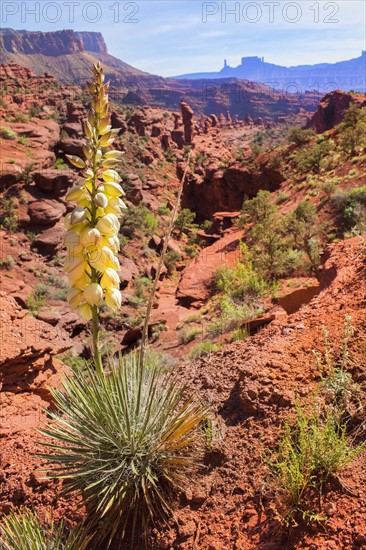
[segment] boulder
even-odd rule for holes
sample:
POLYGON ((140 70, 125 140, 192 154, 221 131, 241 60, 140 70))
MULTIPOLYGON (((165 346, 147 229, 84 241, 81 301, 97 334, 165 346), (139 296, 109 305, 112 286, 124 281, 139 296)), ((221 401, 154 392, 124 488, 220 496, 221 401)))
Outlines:
POLYGON ((63 153, 83 157, 83 141, 79 139, 71 138, 64 138, 59 142, 58 147, 63 153))
POLYGON ((143 200, 142 183, 138 175, 134 174, 128 174, 128 185, 126 191, 126 197, 132 204, 137 205, 143 200))
POLYGON ((16 164, 9 164, 1 161, 0 166, 0 191, 4 190, 18 182, 21 178, 22 172, 21 168, 16 164))
POLYGON ((33 202, 29 205, 28 210, 28 214, 32 223, 43 226, 49 226, 53 225, 60 220, 65 213, 66 209, 65 205, 57 201, 48 199, 46 200, 41 200, 33 202))
POLYGON ((62 129, 65 133, 66 132, 69 137, 74 138, 81 138, 83 135, 83 131, 81 123, 77 122, 68 122, 63 124, 62 129))
POLYGON ((63 220, 59 220, 56 225, 44 231, 38 235, 34 242, 34 246, 38 249, 38 251, 45 255, 53 255, 58 247, 62 244, 62 240, 65 233, 64 225, 63 220))
POLYGON ((73 170, 69 169, 58 170, 53 168, 49 168, 40 172, 36 172, 32 175, 36 184, 42 191, 51 192, 55 192, 66 189, 72 185, 75 178, 75 173, 73 170))

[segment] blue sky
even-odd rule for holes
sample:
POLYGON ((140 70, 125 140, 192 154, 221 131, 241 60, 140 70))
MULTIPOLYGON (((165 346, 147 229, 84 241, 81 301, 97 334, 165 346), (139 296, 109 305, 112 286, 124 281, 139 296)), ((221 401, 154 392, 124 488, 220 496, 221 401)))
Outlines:
POLYGON ((308 64, 338 61, 360 56, 362 49, 366 49, 365 38, 366 3, 362 0, 310 0, 271 0, 217 1, 207 2, 199 0, 138 0, 134 1, 106 0, 55 0, 3 0, 1 11, 1 26, 19 29, 51 31, 67 28, 78 30, 99 31, 104 35, 110 53, 134 66, 151 73, 167 76, 191 72, 214 71, 221 69, 224 57, 232 67, 238 65, 242 56, 259 55, 267 61, 283 65, 308 64))

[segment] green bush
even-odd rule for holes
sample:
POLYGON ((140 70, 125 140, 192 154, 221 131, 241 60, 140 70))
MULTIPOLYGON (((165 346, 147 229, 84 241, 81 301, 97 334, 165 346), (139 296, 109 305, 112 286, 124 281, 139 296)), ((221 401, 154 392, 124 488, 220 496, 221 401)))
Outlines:
POLYGON ((198 327, 195 327, 191 328, 186 328, 180 331, 178 337, 179 343, 183 344, 187 344, 195 339, 197 335, 202 334, 202 328, 198 327))
POLYGON ((172 250, 168 252, 167 252, 164 259, 164 263, 170 275, 174 272, 177 266, 177 263, 181 260, 181 256, 180 255, 177 251, 172 250))
POLYGON ((17 139, 17 134, 11 129, 6 127, 0 126, 0 138, 8 140, 13 140, 17 139))
POLYGON ((172 377, 171 373, 163 374, 159 362, 146 363, 141 370, 138 364, 138 357, 134 354, 128 356, 117 365, 110 365, 108 376, 101 376, 91 369, 80 371, 76 370, 73 377, 66 376, 63 390, 52 390, 57 411, 49 413, 53 421, 41 432, 52 441, 43 443, 49 451, 40 456, 49 461, 48 471, 50 476, 64 479, 64 490, 67 495, 77 490, 83 495, 89 514, 88 519, 94 527, 99 548, 108 548, 112 540, 117 536, 120 542, 129 536, 133 537, 137 531, 145 532, 149 521, 171 513, 171 502, 174 491, 185 486, 190 471, 197 462, 200 450, 200 439, 199 426, 205 413, 196 399, 184 397, 184 391, 172 377))
POLYGON ((137 206, 131 205, 124 214, 121 221, 121 228, 120 233, 124 236, 131 238, 134 236, 137 230, 141 231, 146 235, 152 235, 157 227, 158 225, 158 221, 154 214, 144 205, 141 204, 137 206))
POLYGON ((53 290, 51 286, 47 284, 43 283, 38 283, 27 299, 27 303, 28 307, 33 314, 37 315, 42 307, 45 305, 47 299, 53 298, 54 296, 53 290))
POLYGON ((185 230, 193 229, 197 229, 198 226, 194 222, 196 216, 194 212, 184 207, 179 213, 174 223, 174 227, 178 232, 178 237, 180 238, 185 230))
POLYGON ((18 217, 15 213, 15 206, 13 198, 2 197, 0 200, 0 228, 2 228, 9 232, 13 232, 17 231, 19 222, 18 217))
POLYGON ((324 140, 319 143, 314 144, 303 148, 294 155, 294 160, 298 171, 302 173, 311 172, 320 173, 321 164, 322 160, 334 149, 334 143, 330 140, 324 140))
POLYGON ((342 211, 343 220, 345 224, 348 229, 356 228, 357 226, 361 226, 366 224, 366 185, 358 188, 352 189, 346 196, 343 204, 342 211))
POLYGON ((29 117, 27 114, 21 113, 16 113, 13 118, 13 122, 24 123, 28 123, 29 121, 29 117))
POLYGON ((215 285, 218 291, 223 292, 235 301, 250 301, 254 299, 262 297, 269 289, 268 285, 261 275, 254 269, 251 256, 246 246, 242 245, 241 249, 243 258, 243 261, 238 261, 234 267, 230 269, 225 265, 221 266, 216 270, 215 277, 215 285))
POLYGON ((338 131, 340 136, 340 145, 345 152, 351 156, 356 154, 358 149, 365 149, 366 145, 366 108, 360 108, 351 102, 342 122, 338 127, 338 131))
POLYGON ((327 199, 330 199, 336 189, 338 184, 339 184, 340 180, 339 178, 335 177, 336 178, 331 178, 326 180, 321 184, 321 188, 325 195, 326 195, 327 199))
POLYGON ((214 343, 209 340, 204 341, 198 344, 190 351, 189 358, 193 360, 199 358, 204 357, 211 354, 216 352, 220 349, 220 345, 214 343))
POLYGON ((319 267, 323 250, 321 243, 325 233, 325 228, 318 222, 316 206, 307 201, 302 201, 290 216, 288 222, 288 228, 291 232, 295 243, 299 250, 305 253, 309 264, 310 270, 315 276, 319 277, 319 267))
POLYGON ((311 140, 316 135, 313 129, 305 129, 299 126, 295 126, 289 131, 288 138, 289 142, 297 145, 301 145, 311 140))
POLYGON ((86 550, 90 541, 90 537, 81 529, 67 529, 62 520, 57 527, 52 519, 47 525, 42 525, 37 513, 23 510, 4 517, 0 524, 0 546, 2 550, 86 550))
POLYGON ((15 262, 12 256, 11 255, 7 255, 5 259, 5 260, 0 259, 0 269, 11 270, 12 267, 14 266, 15 262))
POLYGON ((252 225, 248 232, 253 265, 256 271, 267 281, 275 279, 289 274, 297 268, 299 263, 299 257, 293 247, 293 239, 287 228, 287 217, 281 214, 278 206, 271 203, 271 192, 261 190, 253 199, 244 202, 239 224, 245 228, 248 223, 252 225))
POLYGON ((346 435, 346 427, 339 424, 330 409, 326 411, 325 416, 321 416, 319 410, 315 407, 308 413, 297 403, 295 424, 287 422, 278 447, 277 457, 270 464, 278 479, 281 516, 287 522, 291 522, 296 514, 300 513, 304 519, 313 517, 308 504, 309 490, 320 487, 330 476, 336 474, 341 468, 347 464, 362 450, 363 446, 351 448, 346 435))

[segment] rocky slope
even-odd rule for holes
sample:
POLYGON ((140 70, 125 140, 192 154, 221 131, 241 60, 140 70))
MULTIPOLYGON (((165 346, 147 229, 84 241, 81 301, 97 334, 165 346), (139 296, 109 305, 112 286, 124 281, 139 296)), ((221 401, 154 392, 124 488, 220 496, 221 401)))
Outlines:
MULTIPOLYGON (((239 229, 235 224, 243 201, 262 189, 272 190, 271 201, 279 204, 283 213, 293 210, 304 198, 316 206, 319 223, 335 221, 336 212, 322 184, 335 177, 334 189, 343 194, 363 184, 366 166, 365 149, 358 145, 355 156, 340 153, 340 128, 335 127, 321 135, 306 134, 306 143, 288 143, 258 155, 253 150, 253 140, 267 132, 287 133, 290 118, 270 124, 264 120, 235 121, 228 115, 200 117, 185 101, 172 113, 155 108, 125 109, 113 104, 112 123, 121 130, 114 147, 125 151, 121 172, 130 210, 122 220, 121 285, 125 297, 121 315, 102 315, 105 350, 130 350, 140 339, 147 294, 155 273, 188 147, 192 149, 188 180, 183 195, 183 205, 195 210, 198 222, 210 221, 195 229, 176 230, 169 246, 170 258, 162 271, 150 326, 150 344, 168 365, 178 365, 179 376, 209 406, 215 429, 215 443, 207 446, 204 463, 187 491, 179 498, 177 520, 153 533, 154 548, 266 550, 362 548, 366 540, 364 524, 365 488, 364 454, 341 473, 342 486, 333 482, 325 486, 320 513, 327 516, 324 524, 301 527, 279 533, 272 490, 267 481, 268 472, 262 459, 263 447, 275 448, 282 422, 292 413, 296 391, 303 399, 310 395, 319 379, 312 350, 324 350, 322 327, 327 326, 332 347, 338 350, 342 344, 342 328, 346 316, 351 316, 355 333, 350 345, 352 377, 361 387, 360 403, 364 403, 365 356, 364 351, 365 312, 365 245, 363 237, 341 240, 326 249, 320 284, 302 273, 285 282, 274 303, 268 299, 259 318, 248 321, 239 343, 226 345, 233 338, 229 332, 214 340, 222 349, 195 363, 188 358, 192 348, 205 339, 206 331, 217 316, 211 281, 218 265, 234 266, 239 256, 238 244, 249 228, 239 229), (306 153, 332 139, 332 151, 318 173, 297 171, 296 155, 306 153), (190 342, 181 338, 181 330, 188 326, 200 329, 190 342)), ((50 508, 59 516, 77 524, 85 513, 79 501, 58 499, 59 485, 44 478, 38 469, 44 465, 32 454, 40 448, 35 430, 47 419, 42 407, 52 407, 48 385, 58 385, 67 365, 90 357, 89 327, 65 304, 66 278, 63 273, 62 216, 74 207, 64 199, 68 188, 77 180, 77 173, 65 163, 65 153, 79 154, 87 100, 81 88, 62 85, 50 76, 40 77, 15 65, 1 67, 0 78, 8 84, 1 112, 3 162, 0 197, 0 269, 2 353, 0 363, 2 452, 0 458, 0 480, 2 487, 1 516, 19 505, 35 506, 42 519, 50 508)), ((335 95, 323 101, 328 105, 349 103, 353 97, 335 95)))

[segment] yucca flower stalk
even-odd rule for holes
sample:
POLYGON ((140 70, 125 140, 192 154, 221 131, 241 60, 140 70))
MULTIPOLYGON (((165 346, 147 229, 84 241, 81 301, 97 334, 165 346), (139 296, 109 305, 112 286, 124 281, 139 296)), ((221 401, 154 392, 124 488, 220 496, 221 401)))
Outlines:
POLYGON ((120 280, 118 274, 120 266, 117 254, 120 246, 118 235, 120 226, 118 218, 126 206, 120 197, 125 194, 120 184, 121 178, 114 168, 120 163, 123 152, 109 149, 119 131, 111 127, 107 92, 110 83, 104 83, 105 78, 100 63, 92 67, 93 78, 88 88, 92 96, 91 108, 84 126, 85 142, 83 146, 85 160, 73 155, 66 155, 72 165, 82 170, 81 175, 84 180, 82 184, 72 187, 66 196, 67 200, 76 202, 76 208, 65 217, 66 234, 65 241, 67 252, 64 268, 68 275, 70 287, 67 298, 71 308, 76 309, 86 321, 92 320, 92 328, 93 350, 96 368, 99 373, 103 372, 99 341, 99 309, 103 302, 112 310, 118 310, 121 305, 120 280))

